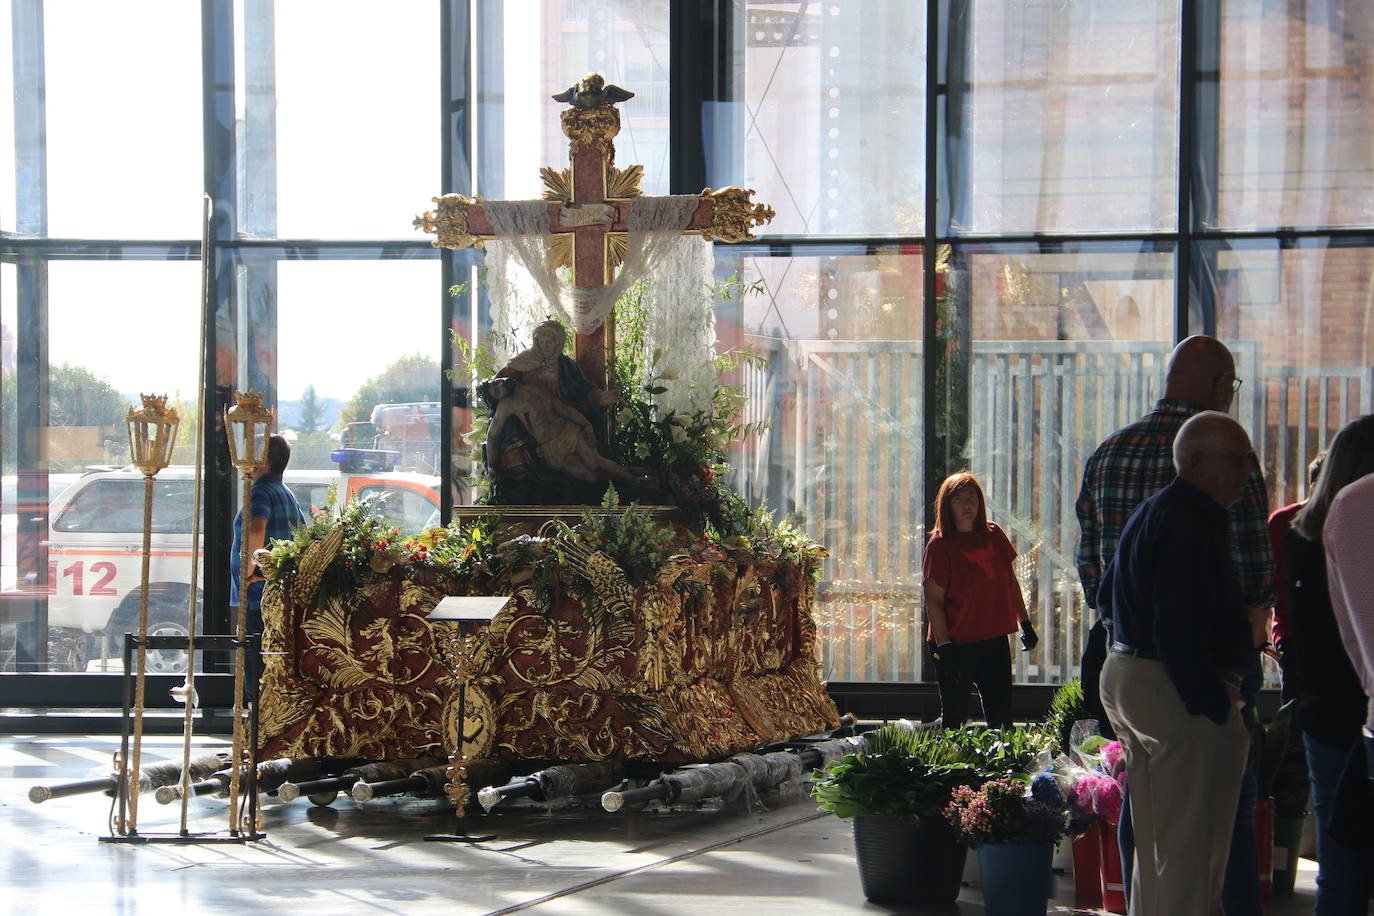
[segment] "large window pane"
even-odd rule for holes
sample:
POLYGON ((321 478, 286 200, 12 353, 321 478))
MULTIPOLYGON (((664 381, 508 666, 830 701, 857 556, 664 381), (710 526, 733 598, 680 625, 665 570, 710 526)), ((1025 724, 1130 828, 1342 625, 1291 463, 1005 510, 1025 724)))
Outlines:
POLYGON ((1314 0, 1282 7, 1246 0, 1223 0, 1221 6, 1219 87, 1203 82, 1200 92, 1219 94, 1217 202, 1212 228, 1312 227, 1366 225, 1374 221, 1374 95, 1369 74, 1374 62, 1374 46, 1368 30, 1369 7, 1335 0, 1314 0))
POLYGON ((1282 506, 1306 496, 1306 465, 1345 422, 1374 410, 1374 286, 1374 248, 1367 242, 1337 247, 1316 239, 1286 249, 1271 241, 1250 242, 1228 251, 1205 247, 1202 254, 1214 263, 1219 298, 1218 333, 1238 355, 1238 374, 1246 379, 1237 400, 1239 416, 1250 432, 1270 485, 1270 507, 1282 506))
POLYGON ((21 615, 25 612, 20 603, 23 599, 17 587, 18 499, 16 397, 16 267, 12 264, 0 263, 0 671, 15 671, 16 626, 11 620, 11 609, 21 615))
POLYGON ((243 224, 249 234, 293 238, 413 238, 416 234, 409 221, 440 189, 439 3, 404 2, 381 5, 363 0, 282 0, 273 5, 244 8, 275 10, 274 22, 249 17, 242 24, 245 53, 253 64, 240 100, 243 224), (265 51, 266 42, 275 42, 275 55, 265 51))
POLYGON ((720 270, 765 283, 766 293, 735 303, 718 313, 718 329, 725 345, 746 344, 769 358, 768 368, 745 379, 751 418, 769 421, 768 432, 735 458, 735 484, 751 501, 800 518, 809 534, 829 550, 816 607, 826 676, 834 680, 913 680, 920 676, 919 594, 922 538, 921 252, 915 245, 868 250, 859 245, 812 253, 796 247, 790 257, 752 257, 717 248, 720 270))
POLYGON ((335 482, 339 503, 365 496, 386 496, 382 512, 401 528, 415 532, 437 521, 440 462, 440 280, 439 260, 285 262, 278 266, 276 373, 280 427, 294 447, 287 479, 304 506, 324 507, 327 486, 335 482), (328 321, 320 321, 320 302, 329 302, 328 321))
POLYGON ((925 3, 910 0, 837 0, 827 3, 780 3, 750 0, 736 6, 734 32, 739 35, 742 70, 737 101, 716 116, 715 159, 710 180, 713 186, 734 184, 758 190, 757 198, 775 208, 777 216, 760 234, 905 235, 920 233, 924 217, 925 3))
POLYGON ((1020 682, 1061 683, 1076 675, 1085 635, 1092 622, 1086 612, 1074 558, 1079 532, 1074 506, 1085 460, 1107 435, 1146 412, 1162 392, 1164 359, 1172 347, 1173 253, 1140 246, 1082 246, 1047 255, 1033 248, 968 246, 957 249, 951 263, 949 307, 956 312, 972 304, 968 460, 986 493, 989 518, 1004 528, 1019 554, 1017 570, 1030 613, 1043 639, 1034 653, 1016 652, 1015 677, 1020 682))
POLYGON ((540 167, 566 168, 568 140, 560 128, 560 112, 567 105, 550 99, 592 72, 603 74, 607 82, 636 93, 634 97, 620 104, 621 132, 614 141, 620 169, 636 164, 645 167, 641 190, 650 195, 668 192, 669 77, 668 4, 620 0, 505 0, 501 13, 503 67, 501 73, 503 137, 502 169, 482 171, 498 186, 477 189, 486 197, 510 199, 538 198, 543 192, 540 167))
POLYGON ((971 233, 1159 231, 1172 229, 1176 222, 1176 143, 1179 0, 1151 0, 1132 3, 1036 4, 1005 1, 952 4, 960 12, 951 23, 948 176, 953 230, 971 233))
MULTIPOLYGON (((0 231, 14 231, 16 227, 16 199, 14 188, 17 177, 15 170, 15 125, 14 114, 15 91, 0 92, 0 190, 0 231)), ((14 86, 13 24, 12 6, 0 7, 0 85, 14 86)))
POLYGON ((81 0, 50 0, 43 4, 49 232, 53 237, 126 238, 199 238, 201 225, 202 167, 200 24, 200 5, 179 0, 147 0, 137 3, 92 3, 81 0))
MULTIPOLYGON (((34 427, 27 413, 12 421, 16 392, 21 403, 37 388, 39 365, 28 359, 16 367, 18 379, 7 372, 4 385, 6 422, 14 424, 1 460, 6 482, 16 478, 20 529, 28 516, 39 518, 41 530, 17 532, 14 555, 5 552, 5 602, 13 632, 9 666, 31 669, 46 648, 48 671, 108 670, 119 665, 119 635, 132 626, 138 608, 141 577, 142 476, 131 470, 112 470, 128 462, 125 414, 141 393, 166 394, 183 417, 172 467, 161 472, 154 500, 153 549, 150 570, 150 627, 161 636, 184 632, 189 602, 191 464, 195 449, 199 322, 199 265, 194 262, 55 261, 26 264, 18 298, 32 297, 46 268, 48 325, 18 329, 21 335, 47 335, 49 364, 44 424, 34 427), (15 445, 34 437, 41 447, 26 461, 15 445), (48 503, 55 510, 41 522, 48 503)), ((151 662, 157 671, 180 660, 160 655, 151 662)), ((3 323, 9 328, 20 316, 6 307, 3 323)))

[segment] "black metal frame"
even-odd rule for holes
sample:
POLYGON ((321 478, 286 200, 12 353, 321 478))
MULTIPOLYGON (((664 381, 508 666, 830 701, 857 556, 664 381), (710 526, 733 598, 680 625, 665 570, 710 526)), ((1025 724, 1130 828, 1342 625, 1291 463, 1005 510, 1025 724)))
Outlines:
MULTIPOLYGON (((251 762, 258 746, 258 698, 261 673, 261 634, 248 634, 241 643, 237 636, 213 635, 198 636, 194 640, 185 636, 150 636, 140 640, 135 633, 126 633, 123 648, 122 705, 120 760, 128 766, 133 714, 133 697, 137 675, 132 664, 136 650, 141 646, 148 650, 191 650, 193 641, 196 649, 236 654, 239 647, 243 645, 246 668, 244 680, 244 707, 247 711, 248 731, 246 746, 251 762)), ((246 805, 247 823, 253 826, 242 831, 236 822, 228 834, 180 832, 176 834, 132 832, 128 834, 103 836, 98 839, 106 843, 141 844, 241 843, 263 839, 266 835, 257 828, 259 807, 256 765, 250 765, 240 772, 240 798, 246 805)), ((118 823, 123 824, 128 816, 130 783, 121 780, 116 786, 115 801, 118 823)), ((130 772, 130 781, 137 782, 140 774, 130 772)), ((230 760, 231 767, 240 767, 239 761, 230 760)), ((238 812, 232 812, 231 816, 238 818, 238 812)))

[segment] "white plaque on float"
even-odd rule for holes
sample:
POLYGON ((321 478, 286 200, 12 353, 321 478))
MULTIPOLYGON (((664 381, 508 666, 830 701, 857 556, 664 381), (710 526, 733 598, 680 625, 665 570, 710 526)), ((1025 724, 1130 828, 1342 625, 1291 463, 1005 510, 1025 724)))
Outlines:
POLYGON ((440 600, 426 619, 430 621, 452 621, 471 622, 492 620, 511 600, 511 596, 449 596, 440 600))

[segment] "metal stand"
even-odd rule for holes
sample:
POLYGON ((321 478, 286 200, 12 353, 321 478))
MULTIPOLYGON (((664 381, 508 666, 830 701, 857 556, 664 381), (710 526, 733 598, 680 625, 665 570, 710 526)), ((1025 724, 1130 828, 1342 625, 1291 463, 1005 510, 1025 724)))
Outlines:
POLYGON ((460 828, 458 833, 426 835, 424 841, 439 842, 486 842, 496 838, 495 834, 473 835, 467 832, 465 807, 470 790, 466 783, 466 692, 469 645, 466 625, 472 622, 490 622, 511 600, 505 596, 473 596, 461 598, 444 598, 428 616, 428 621, 454 621, 457 625, 457 638, 451 651, 454 668, 458 678, 458 712, 456 741, 450 765, 450 783, 446 791, 453 799, 460 828))
MULTIPOLYGON (((99 842, 140 844, 159 843, 182 844, 209 843, 240 843, 264 839, 266 835, 259 828, 256 766, 230 759, 231 768, 244 770, 244 789, 248 797, 246 814, 242 822, 249 828, 226 835, 218 833, 192 833, 184 827, 176 834, 145 834, 133 829, 125 835, 101 836, 99 842)), ((195 647, 207 650, 216 649, 235 652, 244 649, 248 668, 245 693, 248 703, 248 727, 250 738, 250 758, 256 751, 258 727, 258 687, 261 671, 260 634, 251 634, 241 641, 236 636, 199 636, 194 639, 195 647)), ((131 735, 133 676, 131 665, 136 649, 151 650, 188 650, 188 664, 193 663, 189 656, 193 639, 186 636, 152 636, 140 640, 136 634, 126 633, 124 642, 123 707, 120 760, 127 760, 131 735)), ((132 795, 138 792, 139 773, 130 771, 128 778, 119 780, 116 789, 117 823, 126 823, 132 795)), ((232 822, 238 823, 237 812, 231 812, 232 822)))

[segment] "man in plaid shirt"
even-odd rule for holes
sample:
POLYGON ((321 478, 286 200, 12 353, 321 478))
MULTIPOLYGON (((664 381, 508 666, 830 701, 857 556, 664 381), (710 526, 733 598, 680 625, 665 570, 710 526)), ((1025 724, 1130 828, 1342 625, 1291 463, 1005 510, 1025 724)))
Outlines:
MULTIPOLYGON (((1187 419, 1204 410, 1228 411, 1240 381, 1235 377, 1233 357, 1223 343, 1209 336, 1192 336, 1178 345, 1169 359, 1164 396, 1151 413, 1107 438, 1088 460, 1076 506, 1081 533, 1076 560, 1087 604, 1097 609, 1096 595, 1103 573, 1114 556, 1122 528, 1137 506, 1176 477, 1171 448, 1178 430, 1187 419)), ((1258 626, 1266 626, 1275 598, 1274 560, 1267 532, 1268 499, 1263 475, 1257 460, 1241 502, 1231 510, 1231 549, 1244 596, 1258 626)), ((1091 639, 1106 640, 1099 618, 1084 657, 1092 650, 1091 639)), ((1091 704, 1098 704, 1095 672, 1091 672, 1092 692, 1091 704)), ((1084 671, 1084 690, 1089 688, 1089 672, 1084 671)), ((1105 653, 1105 642, 1097 650, 1105 653)))
MULTIPOLYGON (((1149 414, 1106 438, 1088 460, 1076 506, 1081 532, 1076 560, 1086 601, 1091 608, 1098 609, 1097 593, 1103 574, 1114 557, 1122 529, 1139 504, 1171 482, 1176 475, 1172 451, 1177 432, 1187 419, 1205 410, 1228 411, 1241 381, 1236 377, 1234 359, 1223 343, 1212 337, 1199 335, 1187 338, 1174 349, 1167 367, 1164 396, 1149 414)), ((1258 645, 1264 644, 1276 592, 1274 561, 1267 528, 1268 498, 1262 471, 1256 459, 1242 499, 1230 511, 1230 549, 1258 645)), ((1081 678, 1087 712, 1101 723, 1109 722, 1100 701, 1099 678, 1110 640, 1108 631, 1099 615, 1094 624, 1083 653, 1081 678)), ((1259 912, 1257 877, 1243 879, 1248 890, 1240 892, 1228 866, 1227 890, 1223 898, 1223 911, 1229 916, 1242 912, 1259 912), (1253 906, 1247 884, 1255 883, 1253 906)), ((1250 851, 1254 849, 1252 819, 1237 828, 1250 836, 1250 851)), ((1258 691, 1259 663, 1257 652, 1250 687, 1258 691)), ((1244 841, 1237 839, 1232 848, 1244 852, 1244 841)), ((1248 871, 1237 856, 1236 869, 1248 871)), ((1128 832, 1128 819, 1123 817, 1122 825, 1128 832)))

